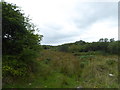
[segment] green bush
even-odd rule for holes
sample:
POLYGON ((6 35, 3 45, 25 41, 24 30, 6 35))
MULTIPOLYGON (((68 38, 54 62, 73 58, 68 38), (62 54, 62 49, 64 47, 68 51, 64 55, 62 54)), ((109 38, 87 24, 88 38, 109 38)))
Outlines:
POLYGON ((59 47, 59 51, 66 52, 68 52, 68 46, 67 45, 63 45, 59 47))
POLYGON ((119 45, 120 42, 116 41, 117 42, 113 42, 109 43, 108 48, 108 52, 112 54, 118 54, 118 53, 120 49, 120 43, 119 45))
POLYGON ((106 62, 106 64, 111 65, 115 65, 113 64, 118 63, 116 61, 112 59, 108 59, 106 62))
POLYGON ((2 66, 2 72, 4 77, 11 76, 15 77, 18 76, 16 77, 21 76, 26 76, 27 74, 27 66, 24 62, 16 60, 14 56, 7 56, 3 58, 4 62, 3 60, 3 66, 2 64, 3 68, 2 66), (5 61, 5 59, 6 59, 6 60, 5 61))
POLYGON ((37 53, 39 53, 29 48, 24 48, 23 51, 19 56, 20 58, 19 57, 20 60, 26 62, 24 63, 29 63, 37 57, 37 53))

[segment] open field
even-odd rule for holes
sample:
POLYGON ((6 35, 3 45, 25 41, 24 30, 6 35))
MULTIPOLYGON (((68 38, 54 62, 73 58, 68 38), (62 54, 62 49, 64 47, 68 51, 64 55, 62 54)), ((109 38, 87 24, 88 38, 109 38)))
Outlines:
POLYGON ((38 69, 36 74, 31 74, 31 76, 30 78, 25 80, 22 79, 15 82, 11 82, 10 84, 7 84, 3 87, 10 88, 33 88, 75 88, 79 87, 88 88, 117 88, 118 86, 118 56, 114 55, 104 55, 98 52, 92 52, 76 53, 78 54, 73 53, 69 53, 56 51, 48 50, 44 50, 40 53, 40 57, 36 60, 37 65, 37 69, 38 69))

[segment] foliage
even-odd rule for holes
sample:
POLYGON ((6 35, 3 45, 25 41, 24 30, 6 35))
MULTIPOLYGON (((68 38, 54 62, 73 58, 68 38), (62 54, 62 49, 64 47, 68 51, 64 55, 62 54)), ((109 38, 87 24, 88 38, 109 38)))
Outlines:
POLYGON ((13 78, 16 77, 23 77, 29 74, 26 73, 34 72, 35 63, 34 60, 36 59, 37 55, 39 52, 41 48, 40 43, 42 36, 37 34, 34 34, 35 31, 38 30, 32 22, 31 24, 29 17, 25 17, 24 15, 18 6, 6 2, 2 2, 2 21, 3 19, 2 24, 2 42, 3 48, 2 46, 3 62, 3 76, 4 82, 8 82, 7 81, 5 78, 9 77, 9 76, 13 78))
POLYGON ((68 50, 68 46, 67 45, 63 45, 59 47, 59 51, 67 52, 68 50))
POLYGON ((99 41, 100 42, 93 42, 91 43, 80 40, 81 41, 77 41, 74 43, 63 44, 63 45, 58 46, 56 47, 60 49, 58 49, 59 51, 68 52, 76 53, 79 52, 85 52, 98 51, 102 51, 103 53, 118 54, 119 52, 118 51, 120 50, 119 46, 120 48, 120 41, 115 41, 114 38, 111 38, 110 40, 107 38, 103 39, 102 37, 99 41))
POLYGON ((2 67, 3 71, 3 75, 4 77, 13 76, 17 77, 18 76, 24 76, 28 73, 26 72, 27 70, 27 65, 24 63, 20 61, 17 61, 14 56, 7 56, 3 57, 7 59, 5 60, 7 61, 3 62, 3 69, 2 67), (11 61, 11 59, 12 59, 12 60, 11 61))
POLYGON ((5 2, 2 3, 3 10, 2 14, 3 18, 2 16, 3 22, 2 21, 3 25, 3 32, 2 37, 3 41, 2 45, 3 43, 3 54, 8 54, 13 55, 21 53, 24 50, 22 49, 28 47, 32 49, 38 50, 37 47, 37 46, 39 43, 41 39, 41 36, 40 35, 36 35, 34 34, 35 28, 36 27, 32 24, 30 22, 29 18, 25 17, 23 13, 21 13, 21 10, 15 5, 10 4, 5 2))
POLYGON ((118 52, 120 49, 120 42, 118 41, 114 42, 111 42, 108 46, 108 51, 112 54, 118 54, 120 52, 118 52))

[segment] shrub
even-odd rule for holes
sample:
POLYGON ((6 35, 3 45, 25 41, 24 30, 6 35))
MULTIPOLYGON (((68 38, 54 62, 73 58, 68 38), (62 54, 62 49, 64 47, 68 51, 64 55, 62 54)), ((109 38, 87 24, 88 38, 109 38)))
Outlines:
POLYGON ((112 54, 118 54, 119 49, 120 51, 119 47, 119 45, 120 47, 119 42, 111 42, 110 44, 109 42, 108 48, 108 52, 112 54))
POLYGON ((59 47, 59 51, 66 52, 68 52, 68 46, 67 45, 63 45, 59 47))
POLYGON ((105 62, 107 63, 105 64, 112 65, 116 63, 115 60, 111 59, 109 59, 105 62))
POLYGON ((3 83, 9 83, 10 79, 12 81, 15 79, 13 78, 18 78, 27 76, 28 74, 28 69, 27 64, 23 63, 25 62, 20 61, 19 62, 15 56, 4 56, 3 59, 3 64, 2 62, 3 66, 2 64, 2 69, 3 83))

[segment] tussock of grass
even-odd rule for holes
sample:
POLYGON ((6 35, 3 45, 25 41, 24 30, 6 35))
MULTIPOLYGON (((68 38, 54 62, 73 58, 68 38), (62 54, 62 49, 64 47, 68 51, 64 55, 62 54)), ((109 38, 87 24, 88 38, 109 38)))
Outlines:
POLYGON ((88 65, 88 66, 85 67, 82 73, 82 78, 84 78, 84 80, 81 84, 85 87, 92 88, 92 87, 99 88, 105 88, 103 87, 110 88, 117 88, 118 86, 117 78, 118 74, 117 64, 116 60, 117 62, 117 56, 116 59, 113 58, 114 56, 113 57, 109 56, 105 57, 107 56, 103 56, 99 55, 98 57, 97 55, 95 60, 90 62, 88 65), (110 72, 111 73, 115 76, 111 77, 109 76, 110 72))

